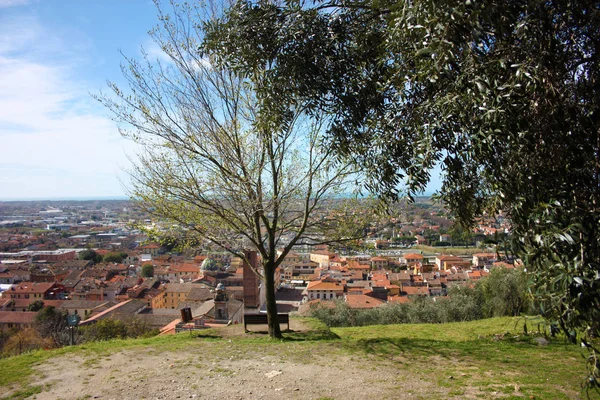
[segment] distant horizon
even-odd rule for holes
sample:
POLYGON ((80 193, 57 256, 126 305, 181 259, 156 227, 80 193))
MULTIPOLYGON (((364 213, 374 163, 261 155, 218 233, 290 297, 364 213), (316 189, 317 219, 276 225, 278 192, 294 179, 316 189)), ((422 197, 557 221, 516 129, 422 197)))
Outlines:
MULTIPOLYGON (((79 197, 73 196, 69 197, 67 196, 63 197, 57 196, 59 197, 33 197, 27 198, 23 197, 7 198, 0 198, 0 202, 22 202, 45 201, 109 201, 113 200, 116 201, 131 200, 131 197, 125 196, 95 196, 79 197)), ((434 193, 427 192, 422 194, 417 195, 414 197, 431 197, 434 193)))
POLYGON ((130 200, 131 198, 127 196, 118 196, 84 196, 80 197, 72 196, 71 197, 67 196, 61 197, 62 196, 52 197, 29 197, 31 198, 24 197, 4 198, 0 198, 0 202, 17 202, 40 201, 97 201, 120 200, 130 200))

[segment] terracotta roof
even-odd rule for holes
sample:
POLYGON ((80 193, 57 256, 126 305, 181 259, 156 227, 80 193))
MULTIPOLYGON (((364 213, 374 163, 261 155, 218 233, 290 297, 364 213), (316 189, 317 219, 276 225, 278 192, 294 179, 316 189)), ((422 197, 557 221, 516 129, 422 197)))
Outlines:
POLYGON ((410 281, 411 279, 411 275, 407 272, 402 272, 400 273, 396 273, 390 274, 390 280, 397 281, 410 281))
POLYGON ((370 266, 365 264, 361 264, 356 261, 349 261, 347 265, 347 268, 351 270, 353 269, 362 270, 370 270, 371 267, 370 266))
POLYGON ((345 296, 345 300, 350 308, 359 308, 363 309, 374 308, 385 304, 385 302, 381 300, 362 294, 353 294, 351 295, 345 296))
POLYGON ((200 266, 196 264, 178 264, 174 265, 171 265, 170 270, 179 272, 198 273, 200 270, 200 266))
POLYGON ((26 308, 35 301, 39 300, 43 301, 45 307, 50 307, 59 308, 63 304, 65 300, 51 300, 35 298, 24 299, 20 299, 12 299, 14 308, 26 308))
POLYGON ((406 293, 406 295, 429 295, 429 292, 427 287, 423 286, 403 286, 402 288, 402 292, 406 293))
POLYGON ((372 282, 372 286, 375 287, 388 287, 392 284, 391 283, 390 281, 386 279, 381 279, 383 280, 375 280, 372 282))
POLYGON ((12 293, 44 293, 53 287, 56 283, 38 282, 23 282, 10 288, 9 291, 12 293))
POLYGON ((336 282, 312 281, 314 282, 308 282, 307 290, 320 290, 339 291, 343 291, 343 286, 336 282))
POLYGON ((23 312, 15 311, 0 311, 0 324, 6 324, 10 323, 15 324, 32 324, 38 312, 33 312, 21 311, 23 312))
POLYGON ((423 258, 424 257, 420 254, 412 253, 408 254, 405 254, 404 253, 403 258, 407 260, 410 259, 417 259, 422 260, 423 258))
POLYGON ((128 300, 123 302, 122 302, 115 305, 87 319, 88 320, 81 321, 79 325, 85 325, 96 321, 100 319, 106 315, 124 306, 130 302, 134 301, 132 300, 128 300))

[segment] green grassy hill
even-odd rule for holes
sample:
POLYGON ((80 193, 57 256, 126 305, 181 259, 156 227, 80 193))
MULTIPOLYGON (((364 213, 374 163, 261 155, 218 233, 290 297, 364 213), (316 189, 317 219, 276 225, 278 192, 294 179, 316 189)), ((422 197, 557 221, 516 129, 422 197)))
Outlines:
MULTIPOLYGON (((497 318, 472 322, 444 324, 394 325, 328 329, 317 321, 309 319, 292 320, 292 331, 281 341, 269 340, 264 333, 244 334, 240 326, 147 339, 101 342, 49 351, 42 351, 0 360, 0 398, 90 398, 98 394, 114 397, 118 390, 142 382, 134 398, 154 398, 163 389, 166 398, 191 397, 197 393, 202 398, 296 398, 303 399, 402 398, 478 398, 573 399, 587 396, 580 387, 586 374, 582 348, 556 339, 545 345, 535 320, 528 320, 528 334, 523 334, 524 319, 497 318), (207 388, 226 387, 213 397, 207 388), (165 387, 162 382, 177 382, 182 384, 165 387), (65 391, 63 382, 68 380, 71 390, 65 391), (70 371, 63 371, 68 362, 70 371)), ((588 392, 590 398, 600 398, 596 392, 588 392)))

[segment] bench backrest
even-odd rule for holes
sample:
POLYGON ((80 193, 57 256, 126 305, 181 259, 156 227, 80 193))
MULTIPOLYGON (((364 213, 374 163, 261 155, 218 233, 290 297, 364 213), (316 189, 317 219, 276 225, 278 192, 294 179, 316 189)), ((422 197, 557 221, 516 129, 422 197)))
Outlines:
MULTIPOLYGON (((244 314, 244 321, 247 323, 267 323, 268 319, 267 318, 267 314, 244 314)), ((278 314, 278 319, 279 323, 288 323, 289 321, 289 314, 278 314)))

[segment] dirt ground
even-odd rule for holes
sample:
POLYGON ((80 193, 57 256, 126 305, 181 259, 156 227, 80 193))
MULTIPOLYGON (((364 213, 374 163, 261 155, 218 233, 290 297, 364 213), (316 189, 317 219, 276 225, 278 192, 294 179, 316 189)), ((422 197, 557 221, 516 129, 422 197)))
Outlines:
MULTIPOLYGON (((405 369, 399 371, 391 365, 381 369, 381 362, 371 365, 362 357, 338 351, 333 344, 320 343, 308 345, 304 342, 288 342, 275 346, 240 345, 233 337, 238 336, 248 337, 240 326, 226 328, 219 333, 225 338, 216 342, 199 339, 198 344, 182 350, 163 350, 152 347, 124 350, 108 355, 91 354, 77 358, 70 356, 57 357, 38 367, 37 375, 43 378, 31 383, 44 387, 43 393, 35 395, 36 399, 216 399, 326 399, 445 398, 444 392, 405 369)), ((293 321, 291 329, 297 332, 306 328, 293 321)), ((259 332, 266 327, 257 326, 251 329, 259 332)), ((263 335, 254 333, 250 337, 263 335)))

